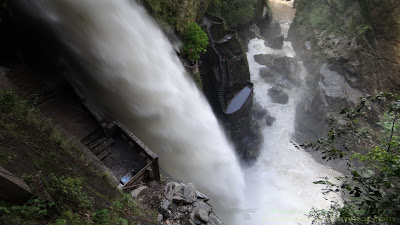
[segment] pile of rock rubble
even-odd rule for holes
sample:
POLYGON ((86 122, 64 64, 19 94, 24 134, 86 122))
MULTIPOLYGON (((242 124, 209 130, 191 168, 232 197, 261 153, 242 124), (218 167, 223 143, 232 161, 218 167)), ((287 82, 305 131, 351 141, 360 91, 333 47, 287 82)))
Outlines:
POLYGON ((160 222, 163 221, 168 224, 177 225, 221 225, 224 223, 213 213, 211 205, 207 203, 209 199, 205 195, 198 191, 194 185, 190 183, 186 184, 174 182, 169 182, 164 188, 164 196, 165 198, 162 202, 159 211, 160 213, 157 218, 160 222))

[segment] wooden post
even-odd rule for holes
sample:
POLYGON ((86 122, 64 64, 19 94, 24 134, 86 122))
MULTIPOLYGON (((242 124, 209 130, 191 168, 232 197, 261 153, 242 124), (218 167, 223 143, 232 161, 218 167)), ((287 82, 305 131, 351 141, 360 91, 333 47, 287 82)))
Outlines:
POLYGON ((32 195, 32 193, 28 185, 21 179, 15 176, 11 173, 3 168, 0 167, 0 198, 10 201, 15 201, 20 202, 28 200, 32 195))

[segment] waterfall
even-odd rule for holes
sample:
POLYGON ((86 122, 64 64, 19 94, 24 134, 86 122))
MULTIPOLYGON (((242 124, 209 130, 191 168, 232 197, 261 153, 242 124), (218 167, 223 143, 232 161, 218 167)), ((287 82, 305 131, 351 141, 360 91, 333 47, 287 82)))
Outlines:
POLYGON ((144 9, 133 1, 125 0, 36 0, 25 4, 30 8, 32 14, 39 14, 42 20, 52 28, 70 52, 75 62, 81 66, 81 71, 86 71, 86 75, 80 74, 75 77, 85 93, 106 115, 123 123, 151 149, 158 154, 161 168, 173 177, 182 181, 194 183, 199 190, 214 197, 222 205, 229 206, 240 201, 244 187, 244 178, 237 159, 208 103, 191 79, 185 72, 171 45, 153 20, 146 14, 144 9))

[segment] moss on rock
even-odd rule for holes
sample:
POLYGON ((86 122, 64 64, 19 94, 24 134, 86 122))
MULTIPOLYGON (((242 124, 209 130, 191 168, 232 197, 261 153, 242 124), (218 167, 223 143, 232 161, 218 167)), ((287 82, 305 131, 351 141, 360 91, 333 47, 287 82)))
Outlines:
POLYGON ((186 27, 192 22, 200 22, 209 5, 210 0, 142 0, 143 5, 147 8, 152 15, 159 24, 164 27, 172 27, 181 36, 184 32, 186 27))

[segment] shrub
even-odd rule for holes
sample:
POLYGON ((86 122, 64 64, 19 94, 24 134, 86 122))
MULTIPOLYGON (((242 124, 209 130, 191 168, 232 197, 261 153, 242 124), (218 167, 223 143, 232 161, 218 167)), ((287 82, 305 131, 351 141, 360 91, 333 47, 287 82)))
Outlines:
POLYGON ((206 48, 209 43, 207 34, 195 23, 190 23, 186 29, 184 36, 184 41, 182 49, 182 53, 186 55, 189 59, 193 60, 197 60, 200 58, 200 54, 206 52, 206 48))
POLYGON ((325 185, 324 194, 335 193, 342 197, 344 204, 341 208, 335 201, 329 210, 323 210, 313 209, 308 215, 314 219, 314 223, 331 224, 395 224, 396 211, 400 211, 400 122, 399 118, 400 108, 400 96, 388 93, 381 94, 361 99, 360 103, 353 108, 345 109, 341 112, 346 123, 339 125, 334 119, 329 119, 330 130, 326 137, 313 142, 307 143, 297 146, 307 149, 322 151, 324 160, 337 159, 344 160, 348 166, 348 172, 342 177, 336 177, 342 184, 332 184, 326 177, 313 183, 325 185))
POLYGON ((202 85, 201 76, 199 72, 195 74, 193 74, 193 78, 196 84, 200 91, 201 89, 202 91, 202 85))
POLYGON ((58 177, 54 174, 50 174, 50 180, 48 186, 49 190, 54 198, 58 200, 58 201, 62 201, 71 204, 75 207, 83 209, 91 208, 93 204, 93 199, 87 196, 85 192, 83 192, 82 187, 82 180, 79 178, 75 178, 62 176, 58 177))

